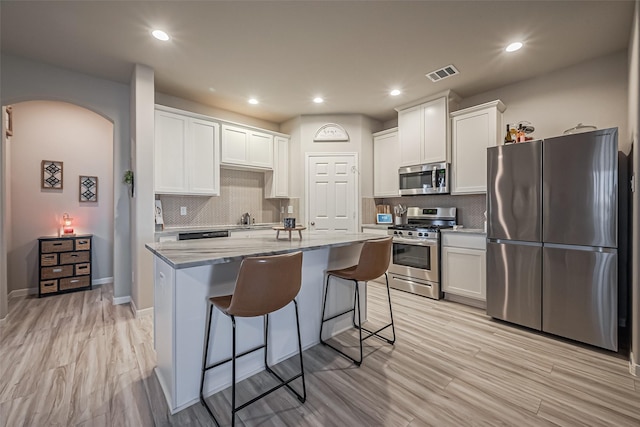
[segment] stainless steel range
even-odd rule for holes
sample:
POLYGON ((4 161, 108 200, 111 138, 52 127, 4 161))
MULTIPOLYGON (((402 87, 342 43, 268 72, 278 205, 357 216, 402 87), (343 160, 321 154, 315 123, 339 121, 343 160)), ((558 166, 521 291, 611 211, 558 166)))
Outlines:
POLYGON ((441 299, 440 278, 440 229, 453 227, 456 223, 456 208, 428 208, 410 207, 407 211, 407 224, 391 226, 388 230, 388 234, 393 236, 393 244, 392 257, 388 272, 390 287, 435 299, 441 299))

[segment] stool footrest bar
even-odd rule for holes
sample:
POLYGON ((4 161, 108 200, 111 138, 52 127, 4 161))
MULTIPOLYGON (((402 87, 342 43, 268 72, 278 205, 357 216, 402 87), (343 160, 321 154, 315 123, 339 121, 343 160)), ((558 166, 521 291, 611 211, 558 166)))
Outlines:
MULTIPOLYGON (((214 364, 207 366, 204 370, 206 371, 213 368, 220 366, 231 361, 232 357, 225 359, 214 364)), ((264 344, 262 345, 254 348, 238 354, 235 358, 241 357, 261 349, 266 347, 265 346, 264 344)))

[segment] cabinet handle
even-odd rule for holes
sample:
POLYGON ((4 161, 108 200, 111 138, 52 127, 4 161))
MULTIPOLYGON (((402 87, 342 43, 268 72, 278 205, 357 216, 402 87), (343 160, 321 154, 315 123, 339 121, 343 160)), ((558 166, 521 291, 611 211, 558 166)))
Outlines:
POLYGON ((78 255, 76 254, 72 254, 71 257, 78 257, 78 255))
POLYGON ((84 269, 88 268, 86 267, 88 266, 78 266, 78 268, 79 270, 84 269))
POLYGON ((54 255, 48 255, 43 258, 47 259, 53 259, 54 257, 54 255))
POLYGON ((62 268, 56 268, 51 271, 55 272, 53 273, 62 272, 62 268))
POLYGON ((88 243, 88 242, 84 240, 81 240, 77 242, 80 244, 84 244, 88 243))
POLYGON ((53 243, 53 246, 60 246, 63 244, 60 242, 58 243, 53 243))
POLYGON ((71 280, 70 283, 75 283, 79 282, 79 279, 73 279, 75 280, 71 280))
POLYGON ((55 286, 55 283, 44 283, 45 288, 46 287, 55 286))

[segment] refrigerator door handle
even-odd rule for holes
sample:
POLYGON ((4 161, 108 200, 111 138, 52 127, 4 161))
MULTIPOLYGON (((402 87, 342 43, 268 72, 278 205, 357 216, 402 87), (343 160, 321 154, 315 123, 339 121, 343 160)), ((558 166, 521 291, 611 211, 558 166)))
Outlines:
POLYGON ((488 243, 507 244, 525 246, 536 246, 538 247, 543 246, 541 242, 519 241, 513 240, 497 239, 489 238, 487 240, 488 243))
POLYGON ((563 249, 593 252, 608 253, 616 253, 618 252, 617 248, 613 248, 592 246, 573 245, 561 244, 544 243, 544 247, 549 248, 563 249))

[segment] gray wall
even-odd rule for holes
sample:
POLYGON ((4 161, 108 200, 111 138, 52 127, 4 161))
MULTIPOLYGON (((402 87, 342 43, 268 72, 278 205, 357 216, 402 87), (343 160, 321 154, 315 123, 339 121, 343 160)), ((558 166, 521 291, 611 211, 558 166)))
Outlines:
MULTIPOLYGON (((112 122, 114 129, 113 180, 114 196, 114 297, 130 296, 131 291, 131 254, 129 242, 129 199, 126 186, 122 182, 123 172, 129 168, 130 137, 129 126, 129 101, 130 95, 129 86, 101 79, 13 56, 2 54, 1 59, 0 104, 4 105, 31 100, 54 100, 72 103, 96 112, 112 122)), ((3 169, 7 160, 3 157, 3 169)), ((7 274, 5 269, 2 274, 7 274)))

